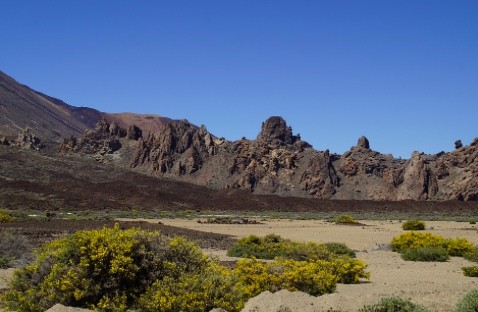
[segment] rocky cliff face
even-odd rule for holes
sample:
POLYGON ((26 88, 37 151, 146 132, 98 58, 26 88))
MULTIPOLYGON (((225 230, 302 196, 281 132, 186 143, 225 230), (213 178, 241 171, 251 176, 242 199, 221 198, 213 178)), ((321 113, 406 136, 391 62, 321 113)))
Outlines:
POLYGON ((214 137, 204 126, 198 128, 186 121, 167 124, 159 131, 142 138, 140 129, 130 127, 128 131, 102 120, 93 131, 87 132, 79 145, 64 141, 66 146, 77 146, 69 149, 83 152, 100 151, 114 152, 122 147, 121 142, 127 138, 139 140, 129 162, 130 168, 152 174, 208 186, 216 189, 231 188, 243 189, 259 194, 272 194, 329 199, 416 200, 478 200, 478 138, 469 146, 458 146, 454 152, 430 155, 414 152, 409 160, 397 159, 372 150, 366 137, 359 138, 357 145, 342 155, 331 154, 327 151, 317 151, 295 134, 281 117, 274 116, 264 122, 256 140, 242 140, 231 142, 214 137))

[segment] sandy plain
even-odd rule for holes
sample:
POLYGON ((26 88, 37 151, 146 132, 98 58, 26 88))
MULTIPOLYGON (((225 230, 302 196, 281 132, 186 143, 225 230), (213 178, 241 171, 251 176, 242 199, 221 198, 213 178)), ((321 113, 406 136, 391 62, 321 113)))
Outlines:
MULTIPOLYGON (((368 269, 372 278, 357 285, 347 285, 339 284, 335 293, 319 297, 312 297, 302 293, 291 293, 284 291, 274 294, 264 294, 251 300, 246 306, 243 312, 308 311, 356 311, 364 305, 378 302, 381 298, 394 295, 409 299, 416 303, 423 304, 432 311, 453 311, 456 304, 467 291, 478 288, 478 279, 464 276, 461 267, 474 265, 463 258, 452 257, 450 261, 442 263, 418 262, 403 261, 398 254, 385 248, 394 236, 403 233, 401 221, 361 221, 361 226, 337 225, 329 222, 318 220, 262 220, 264 224, 254 225, 231 225, 198 223, 197 220, 161 219, 164 224, 215 233, 230 234, 239 238, 252 234, 260 236, 272 233, 278 234, 285 238, 301 242, 342 242, 357 251, 357 257, 364 260, 368 265, 368 269)), ((462 222, 428 221, 426 231, 449 238, 463 237, 478 245, 478 233, 475 225, 462 222)), ((227 259, 226 251, 210 251, 223 259, 227 259)))

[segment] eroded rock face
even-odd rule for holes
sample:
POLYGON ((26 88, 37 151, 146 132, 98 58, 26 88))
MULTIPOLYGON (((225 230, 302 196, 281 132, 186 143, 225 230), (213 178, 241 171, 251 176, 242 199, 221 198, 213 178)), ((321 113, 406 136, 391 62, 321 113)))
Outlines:
POLYGON ((189 175, 201 169, 203 163, 207 157, 215 154, 215 143, 213 137, 204 126, 198 129, 192 125, 187 121, 182 121, 177 124, 169 123, 161 132, 151 134, 144 140, 140 140, 131 162, 130 166, 135 167, 143 165, 147 165, 151 167, 152 171, 159 174, 169 174, 176 176, 189 175))
POLYGON ((79 152, 87 154, 96 154, 100 155, 111 154, 121 149, 122 145, 120 140, 128 136, 128 138, 137 139, 136 136, 140 136, 142 130, 132 128, 127 130, 118 126, 116 123, 108 123, 105 119, 101 119, 96 125, 94 129, 85 131, 83 138, 79 139, 73 136, 64 139, 59 151, 63 153, 70 152, 79 152))
POLYGON ((256 140, 243 139, 235 142, 215 138, 204 126, 199 128, 186 121, 168 124, 159 131, 142 138, 140 129, 130 128, 124 130, 113 124, 101 122, 92 131, 88 131, 83 139, 69 138, 61 147, 66 150, 109 153, 123 148, 121 144, 125 137, 137 141, 130 163, 131 168, 152 174, 208 186, 216 189, 237 188, 260 194, 273 194, 330 199, 405 200, 478 200, 478 138, 469 146, 462 146, 450 153, 431 155, 416 152, 407 160, 399 159, 372 150, 368 139, 364 136, 347 152, 342 155, 331 154, 327 151, 316 151, 308 143, 301 140, 281 117, 272 117, 264 122, 256 140))
POLYGON ((8 140, 4 139, 3 144, 6 145, 11 145, 23 148, 38 150, 43 149, 45 146, 40 138, 32 132, 32 130, 28 128, 26 128, 18 135, 17 139, 13 142, 8 142, 8 140))

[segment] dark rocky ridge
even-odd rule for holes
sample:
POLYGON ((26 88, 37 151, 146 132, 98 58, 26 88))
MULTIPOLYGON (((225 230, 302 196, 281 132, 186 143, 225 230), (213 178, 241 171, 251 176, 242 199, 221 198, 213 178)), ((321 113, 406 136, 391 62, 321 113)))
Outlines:
MULTIPOLYGON (((297 135, 293 135, 292 130, 281 117, 273 116, 264 122, 256 140, 241 140, 233 142, 215 138, 204 126, 198 128, 186 121, 169 124, 157 133, 151 133, 145 138, 139 137, 134 152, 123 153, 131 157, 123 159, 123 166, 128 162, 132 169, 154 175, 206 186, 216 189, 238 189, 245 190, 258 194, 274 194, 285 196, 307 197, 324 199, 383 200, 431 200, 435 201, 454 200, 474 201, 478 199, 478 138, 469 146, 463 146, 452 152, 431 155, 415 152, 409 160, 397 159, 372 150, 366 137, 359 138, 357 145, 342 155, 332 154, 328 151, 317 151, 297 135)), ((107 136, 100 136, 102 144, 122 138, 109 130, 99 131, 107 136)), ((96 128, 112 128, 104 122, 96 128)), ((87 133, 84 140, 91 140, 87 133)))

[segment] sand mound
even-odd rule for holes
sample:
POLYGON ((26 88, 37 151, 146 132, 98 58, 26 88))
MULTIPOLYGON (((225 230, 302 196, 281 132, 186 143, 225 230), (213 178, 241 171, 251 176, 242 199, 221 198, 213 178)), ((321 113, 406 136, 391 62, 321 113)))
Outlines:
POLYGON ((68 307, 61 304, 56 304, 51 308, 46 311, 47 312, 91 312, 91 310, 90 310, 79 308, 68 307))

